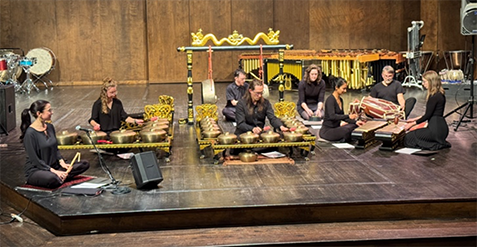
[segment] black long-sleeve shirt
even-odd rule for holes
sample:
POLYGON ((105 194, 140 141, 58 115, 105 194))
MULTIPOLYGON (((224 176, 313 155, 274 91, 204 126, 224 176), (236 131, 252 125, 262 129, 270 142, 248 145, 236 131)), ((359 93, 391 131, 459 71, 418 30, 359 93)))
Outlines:
POLYGON ((58 145, 56 137, 56 132, 52 124, 47 123, 46 135, 43 131, 38 131, 32 127, 28 127, 23 138, 23 142, 27 156, 25 166, 25 175, 27 178, 36 171, 40 170, 44 170, 49 171, 51 167, 55 168, 59 168, 59 160, 63 158, 60 153, 58 149, 58 145))
MULTIPOLYGON (((340 121, 345 121, 349 123, 356 123, 356 121, 349 118, 349 115, 344 115, 344 110, 340 108, 337 102, 335 96, 331 95, 326 99, 324 109, 324 118, 323 125, 330 128, 335 128, 340 126, 340 121)), ((340 96, 341 105, 343 106, 343 100, 340 96)))
POLYGON ((325 92, 326 89, 324 79, 319 82, 311 82, 309 85, 306 81, 302 80, 299 84, 298 88, 299 94, 299 98, 297 104, 297 106, 301 107, 301 105, 304 101, 308 106, 311 105, 316 105, 320 102, 324 102, 324 98, 325 92))
POLYGON ((268 118, 272 126, 277 129, 284 124, 274 114, 273 108, 268 100, 264 99, 262 111, 258 111, 258 107, 256 104, 254 107, 253 114, 250 113, 246 103, 245 99, 240 99, 236 106, 236 120, 237 126, 235 132, 236 135, 239 135, 248 131, 252 131, 256 127, 264 128, 266 118, 268 118))
POLYGON ((427 121, 433 116, 440 116, 442 117, 444 113, 445 103, 446 105, 446 99, 444 95, 439 92, 429 97, 429 98, 426 104, 426 109, 425 113, 421 118, 416 121, 416 124, 419 124, 423 122, 427 121))
POLYGON ((99 124, 100 124, 101 130, 108 133, 120 129, 121 125, 121 121, 125 121, 129 115, 125 111, 123 107, 122 102, 118 99, 113 99, 112 108, 111 106, 110 113, 106 114, 102 112, 102 104, 101 99, 96 100, 94 103, 92 109, 91 117, 88 121, 89 124, 93 120, 99 124))

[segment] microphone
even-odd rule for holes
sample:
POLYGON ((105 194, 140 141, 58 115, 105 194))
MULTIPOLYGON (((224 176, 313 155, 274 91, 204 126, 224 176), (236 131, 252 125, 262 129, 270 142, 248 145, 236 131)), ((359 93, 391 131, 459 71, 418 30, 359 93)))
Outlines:
POLYGON ((79 130, 87 132, 94 132, 94 130, 85 128, 82 128, 79 124, 77 127, 76 125, 76 130, 79 130))

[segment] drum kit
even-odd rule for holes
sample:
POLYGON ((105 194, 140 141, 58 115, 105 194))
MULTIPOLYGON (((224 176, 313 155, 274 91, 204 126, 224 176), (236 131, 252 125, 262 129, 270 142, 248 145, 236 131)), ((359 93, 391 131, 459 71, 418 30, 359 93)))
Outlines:
POLYGON ((25 55, 20 55, 13 52, 16 48, 0 49, 0 82, 6 85, 10 84, 14 86, 15 92, 26 93, 30 94, 32 88, 39 92, 39 88, 35 85, 37 81, 41 81, 46 88, 54 84, 46 76, 54 69, 56 61, 55 54, 48 48, 43 47, 41 48, 36 48, 31 50, 25 55), (18 80, 22 73, 22 69, 26 74, 26 78, 21 84, 18 80))

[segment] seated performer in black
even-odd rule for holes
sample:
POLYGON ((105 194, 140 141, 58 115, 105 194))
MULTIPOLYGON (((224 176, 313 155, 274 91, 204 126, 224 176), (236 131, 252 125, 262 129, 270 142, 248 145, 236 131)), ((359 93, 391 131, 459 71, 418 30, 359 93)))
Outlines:
POLYGON ((322 119, 323 111, 323 106, 324 98, 326 87, 325 82, 322 78, 322 74, 321 67, 314 64, 311 64, 305 71, 305 78, 299 83, 298 88, 299 96, 297 104, 297 110, 300 115, 303 119, 308 120, 312 116, 316 116, 322 119))
MULTIPOLYGON (((266 117, 275 129, 278 129, 283 132, 288 130, 278 118, 274 115, 274 111, 270 102, 266 99, 262 97, 264 87, 261 81, 254 79, 251 83, 243 98, 238 101, 236 109, 236 120, 237 124, 235 134, 238 136, 243 133, 250 131, 256 134, 262 133, 265 123, 266 117)), ((231 154, 237 154, 238 150, 234 150, 231 154)))
POLYGON ((243 97, 246 92, 248 88, 249 84, 245 82, 246 76, 246 72, 238 68, 234 73, 234 82, 228 85, 226 89, 226 98, 227 102, 225 107, 222 112, 225 117, 227 121, 235 121, 236 119, 235 114, 237 102, 243 97))
POLYGON ((416 100, 415 98, 411 97, 405 100, 404 97, 405 90, 399 81, 393 79, 394 77, 394 68, 388 65, 383 68, 382 72, 383 82, 375 84, 371 91, 370 96, 376 98, 378 98, 393 102, 395 104, 399 105, 403 109, 405 113, 405 117, 407 118, 414 107, 416 100))
POLYGON ((38 100, 31 104, 30 108, 23 110, 21 118, 22 119, 21 128, 22 134, 20 138, 23 142, 27 156, 25 166, 25 173, 27 184, 47 188, 56 188, 73 177, 86 171, 89 167, 89 163, 83 160, 74 164, 67 164, 59 152, 55 129, 52 124, 45 122, 50 120, 53 113, 49 101, 38 100), (69 173, 66 172, 70 165, 74 165, 72 169, 69 173), (36 118, 32 124, 30 114, 36 118))
POLYGON ((320 137, 326 140, 330 141, 351 142, 351 134, 354 129, 364 124, 362 121, 356 121, 359 115, 355 114, 345 115, 343 108, 343 100, 340 96, 347 91, 347 82, 342 78, 338 78, 330 77, 334 90, 331 96, 328 97, 325 102, 325 107, 324 118, 322 126, 319 133, 320 137), (347 122, 347 124, 341 125, 341 121, 347 122))
POLYGON ((451 147, 450 143, 446 141, 449 130, 448 126, 443 116, 446 102, 445 92, 442 87, 439 75, 434 71, 427 71, 422 75, 423 81, 422 85, 428 90, 425 114, 422 116, 411 119, 408 120, 405 129, 408 130, 413 126, 428 121, 427 127, 417 129, 407 133, 404 139, 404 146, 411 148, 417 148, 427 150, 437 150, 451 147))
POLYGON ((145 122, 141 119, 135 119, 129 116, 125 111, 123 107, 122 103, 117 97, 117 83, 110 78, 104 78, 102 86, 99 99, 94 102, 92 109, 91 117, 88 121, 96 132, 100 130, 110 134, 112 131, 119 130, 121 126, 121 121, 125 121, 129 123, 135 123, 141 125, 145 122))

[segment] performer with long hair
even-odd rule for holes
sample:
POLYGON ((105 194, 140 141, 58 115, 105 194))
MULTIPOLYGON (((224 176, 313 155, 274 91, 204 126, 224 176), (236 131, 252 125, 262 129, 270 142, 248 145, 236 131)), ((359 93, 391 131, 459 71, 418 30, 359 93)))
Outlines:
POLYGON ((46 121, 50 121, 53 111, 49 102, 44 100, 37 100, 31 104, 29 108, 23 110, 21 117, 22 122, 20 127, 22 133, 20 138, 23 142, 27 156, 25 166, 25 173, 27 184, 48 188, 56 188, 73 177, 86 171, 89 167, 88 161, 75 162, 74 164, 67 164, 61 155, 58 149, 58 145, 55 128, 52 124, 46 121), (32 124, 30 114, 36 119, 32 124), (66 172, 70 167, 70 165, 73 165, 70 172, 66 172))
POLYGON ((122 103, 117 97, 117 82, 110 78, 104 78, 102 86, 99 99, 94 102, 92 109, 91 118, 87 121, 90 123, 94 130, 98 131, 100 130, 109 133, 116 130, 119 130, 121 126, 121 121, 125 121, 129 123, 135 123, 141 125, 145 122, 141 119, 135 119, 129 116, 125 111, 122 103))
POLYGON ((274 115, 274 111, 270 102, 266 99, 262 97, 264 86, 262 82, 256 79, 254 79, 251 83, 243 98, 237 103, 236 116, 237 127, 234 134, 239 135, 248 131, 252 131, 253 133, 258 134, 262 132, 264 127, 266 118, 268 118, 270 123, 275 129, 279 129, 281 131, 289 131, 278 118, 274 115))
POLYGON ((322 71, 321 67, 314 64, 311 64, 305 71, 305 75, 303 80, 299 83, 298 88, 299 96, 297 104, 297 110, 300 115, 303 119, 308 120, 312 116, 316 116, 321 118, 323 114, 323 105, 326 87, 324 80, 322 78, 322 71))
POLYGON ((418 148, 428 150, 437 150, 451 147, 450 143, 446 141, 449 130, 448 126, 443 116, 446 102, 445 92, 442 86, 439 75, 434 71, 426 71, 422 77, 422 84, 427 90, 427 100, 425 114, 421 116, 408 120, 405 129, 407 130, 411 129, 414 125, 417 125, 427 121, 427 127, 417 129, 407 133, 404 139, 404 146, 412 148, 418 148))
POLYGON ((324 118, 322 126, 319 133, 320 137, 326 140, 330 141, 334 141, 351 142, 351 134, 354 129, 364 124, 364 122, 358 120, 358 114, 352 114, 348 115, 344 114, 343 105, 343 100, 340 96, 346 92, 347 88, 347 82, 342 78, 338 78, 330 77, 334 90, 331 96, 328 97, 325 102, 325 107, 324 118), (340 121, 345 121, 347 124, 342 125, 340 121))

